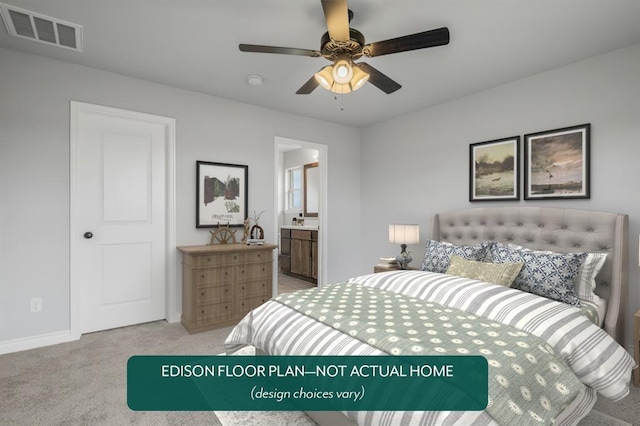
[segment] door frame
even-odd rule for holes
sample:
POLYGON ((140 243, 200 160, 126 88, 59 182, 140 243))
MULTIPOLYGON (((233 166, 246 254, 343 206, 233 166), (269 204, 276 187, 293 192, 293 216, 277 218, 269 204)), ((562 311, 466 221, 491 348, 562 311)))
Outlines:
MULTIPOLYGON (((328 254, 327 247, 329 223, 328 218, 328 145, 285 137, 275 136, 274 141, 274 220, 274 227, 277 244, 280 246, 280 234, 279 209, 282 202, 281 183, 281 178, 280 174, 282 171, 281 157, 283 152, 288 149, 297 149, 301 148, 317 150, 319 154, 318 160, 321 184, 321 190, 319 196, 319 209, 318 222, 319 226, 318 237, 318 274, 317 283, 318 287, 325 285, 328 274, 327 265, 328 254)), ((278 295, 278 255, 274 262, 274 280, 273 293, 274 297, 278 295)))
POLYGON ((165 316, 167 321, 172 322, 179 321, 180 313, 175 310, 177 300, 176 283, 176 215, 175 162, 176 156, 176 122, 175 118, 161 116, 81 102, 71 100, 70 105, 70 206, 70 236, 70 291, 69 296, 70 332, 72 339, 80 339, 82 327, 81 308, 82 298, 80 254, 82 241, 81 214, 82 199, 79 181, 81 160, 79 153, 79 145, 78 134, 79 116, 84 113, 132 119, 164 125, 166 137, 165 144, 165 182, 166 186, 165 227, 165 316))

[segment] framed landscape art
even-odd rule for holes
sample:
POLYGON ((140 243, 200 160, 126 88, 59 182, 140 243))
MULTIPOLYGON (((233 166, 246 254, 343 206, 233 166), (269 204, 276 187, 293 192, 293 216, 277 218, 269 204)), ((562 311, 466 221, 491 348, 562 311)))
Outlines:
POLYGON ((220 163, 197 161, 196 192, 196 228, 213 228, 219 225, 244 226, 244 220, 248 217, 248 166, 220 163))
POLYGON ((525 166, 524 183, 524 200, 551 199, 590 198, 590 123, 577 126, 569 127, 524 135, 524 162, 525 166))
POLYGON ((519 189, 519 157, 520 135, 512 137, 471 144, 470 149, 469 194, 469 201, 478 201, 519 200, 520 196, 519 189))

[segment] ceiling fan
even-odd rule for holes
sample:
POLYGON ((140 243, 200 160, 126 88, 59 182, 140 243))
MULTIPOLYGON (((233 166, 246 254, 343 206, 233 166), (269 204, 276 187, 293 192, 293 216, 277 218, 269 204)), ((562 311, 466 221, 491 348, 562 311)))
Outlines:
POLYGON ((363 56, 372 57, 444 45, 449 44, 450 36, 448 28, 444 27, 382 41, 366 44, 363 34, 348 26, 354 14, 347 6, 347 0, 321 0, 328 31, 322 36, 320 50, 245 44, 240 44, 239 49, 244 52, 272 53, 316 57, 323 57, 333 63, 324 67, 312 76, 296 93, 301 94, 309 94, 319 85, 336 93, 348 93, 361 87, 368 81, 389 95, 402 87, 401 85, 365 62, 353 62, 363 56))

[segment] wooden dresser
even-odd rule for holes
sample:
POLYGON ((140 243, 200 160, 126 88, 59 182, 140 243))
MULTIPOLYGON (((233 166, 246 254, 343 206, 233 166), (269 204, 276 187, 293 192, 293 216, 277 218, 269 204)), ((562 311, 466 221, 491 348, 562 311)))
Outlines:
POLYGON ((191 334, 235 324, 250 311, 270 299, 272 295, 273 250, 277 245, 266 244, 259 246, 250 246, 243 244, 220 244, 201 246, 181 246, 177 249, 182 252, 182 323, 191 334))

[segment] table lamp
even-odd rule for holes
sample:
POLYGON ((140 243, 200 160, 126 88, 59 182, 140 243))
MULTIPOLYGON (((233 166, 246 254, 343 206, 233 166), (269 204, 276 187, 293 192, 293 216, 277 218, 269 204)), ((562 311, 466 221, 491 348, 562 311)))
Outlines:
POLYGON ((401 244, 401 251, 400 255, 396 257, 396 260, 399 264, 401 269, 407 269, 408 265, 412 260, 412 258, 407 250, 407 244, 415 244, 419 243, 419 225, 409 224, 389 224, 389 242, 395 244, 401 244))

